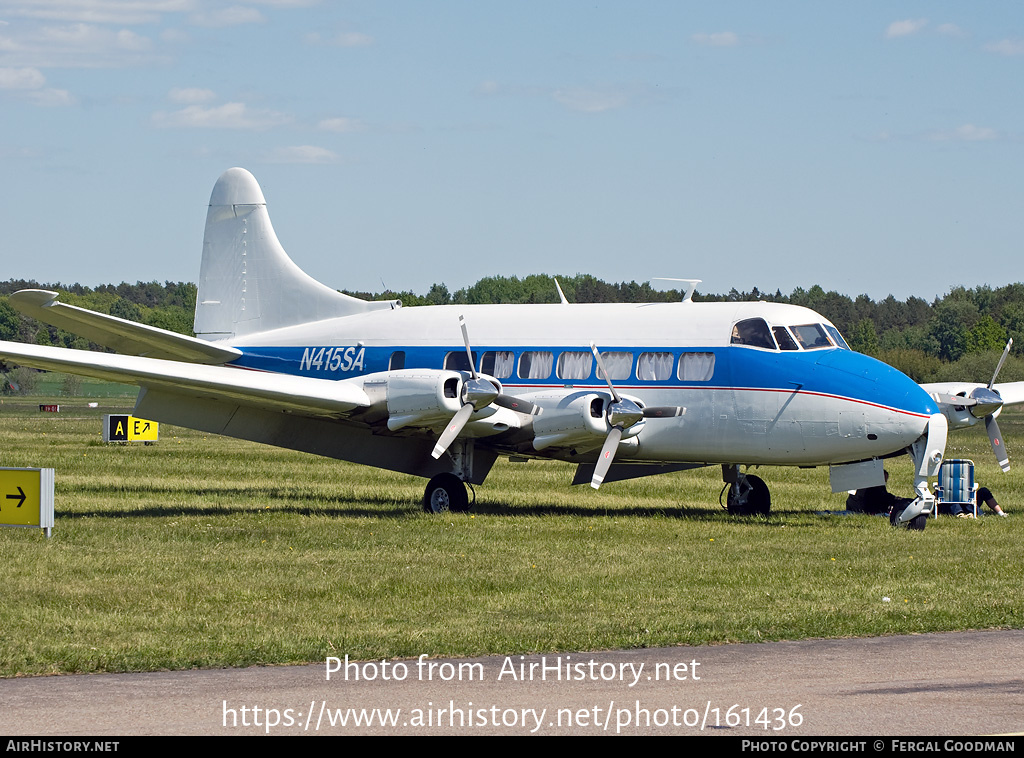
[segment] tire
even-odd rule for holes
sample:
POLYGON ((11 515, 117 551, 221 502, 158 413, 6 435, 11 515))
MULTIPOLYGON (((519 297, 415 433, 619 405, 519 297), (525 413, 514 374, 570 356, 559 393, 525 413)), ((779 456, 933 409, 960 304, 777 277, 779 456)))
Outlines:
MULTIPOLYGON (((925 529, 927 522, 927 514, 921 514, 908 522, 904 525, 908 530, 921 531, 925 529)), ((897 521, 907 507, 906 505, 894 506, 890 514, 890 522, 893 527, 898 526, 897 521)))
POLYGON ((745 479, 746 483, 746 491, 738 498, 730 485, 727 497, 727 508, 729 513, 733 515, 758 515, 769 516, 771 504, 769 488, 761 478, 755 475, 747 475, 745 479))
POLYGON ((469 510, 468 497, 464 483, 457 477, 450 473, 443 473, 432 478, 426 488, 423 500, 423 510, 428 513, 465 512, 469 510))

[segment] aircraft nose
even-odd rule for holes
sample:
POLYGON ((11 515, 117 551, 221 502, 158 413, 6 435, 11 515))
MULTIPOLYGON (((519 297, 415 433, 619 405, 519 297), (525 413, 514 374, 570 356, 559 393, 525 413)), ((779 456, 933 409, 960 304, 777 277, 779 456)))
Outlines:
POLYGON ((845 350, 835 350, 823 355, 815 362, 820 366, 843 372, 850 377, 850 385, 861 400, 903 413, 922 417, 926 420, 939 411, 938 405, 922 387, 900 371, 869 356, 845 350))

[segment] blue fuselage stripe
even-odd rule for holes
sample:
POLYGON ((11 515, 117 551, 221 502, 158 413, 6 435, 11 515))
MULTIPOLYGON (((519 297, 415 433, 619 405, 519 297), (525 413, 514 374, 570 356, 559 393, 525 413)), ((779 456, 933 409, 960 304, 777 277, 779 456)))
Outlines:
MULTIPOLYGON (((768 351, 739 346, 678 349, 659 347, 646 349, 633 346, 601 346, 604 352, 629 352, 634 355, 630 378, 615 381, 616 388, 627 392, 694 388, 795 392, 849 399, 916 415, 929 416, 939 411, 934 401, 915 383, 899 371, 869 357, 847 350, 832 349, 808 351, 768 351), (714 373, 708 382, 684 381, 677 378, 678 356, 684 352, 715 353, 714 373), (637 361, 642 352, 672 352, 674 359, 671 375, 650 381, 637 379, 637 361)), ((462 346, 398 346, 370 347, 348 346, 271 347, 242 347, 243 355, 231 364, 243 368, 316 378, 338 380, 387 371, 393 367, 392 356, 404 352, 403 369, 441 369, 449 352, 464 353, 462 346)), ((507 386, 529 391, 561 387, 602 389, 606 386, 593 369, 586 379, 559 380, 553 368, 550 376, 540 379, 524 379, 514 375, 500 380, 507 386)), ((553 353, 553 367, 560 353, 589 351, 588 347, 517 346, 514 350, 516 365, 523 352, 540 351, 553 353)), ((484 352, 510 350, 505 346, 479 346, 473 349, 478 361, 484 352)))

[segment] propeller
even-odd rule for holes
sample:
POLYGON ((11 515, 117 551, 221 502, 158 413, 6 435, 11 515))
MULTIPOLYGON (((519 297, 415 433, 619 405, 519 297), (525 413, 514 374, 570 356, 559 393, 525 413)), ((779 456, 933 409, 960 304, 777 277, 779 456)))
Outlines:
POLYGON ((542 409, 534 404, 524 400, 503 394, 494 383, 478 374, 475 368, 471 345, 464 316, 460 315, 459 320, 467 355, 471 377, 463 383, 461 397, 462 405, 439 438, 431 454, 433 458, 438 459, 458 436, 474 412, 481 410, 492 403, 528 415, 539 415, 542 409))
POLYGON ((615 453, 625 430, 639 422, 643 418, 669 418, 684 415, 686 408, 676 406, 658 406, 642 408, 632 400, 620 396, 612 382, 595 343, 591 342, 590 346, 597 362, 600 373, 607 383, 611 397, 611 402, 607 404, 605 413, 611 428, 602 448, 591 482, 593 489, 599 489, 614 459, 615 453))
POLYGON ((979 401, 970 411, 976 418, 984 414, 985 427, 988 434, 993 452, 1003 472, 1007 472, 1010 467, 1009 461, 995 415, 1002 406, 1002 398, 992 389, 1014 341, 1010 338, 1000 358, 992 378, 986 388, 978 388, 971 393, 971 398, 979 401))
POLYGON ((949 405, 958 410, 967 409, 974 418, 983 419, 993 452, 1003 472, 1009 471, 1009 460, 1003 442, 1000 430, 995 417, 1003 405, 1003 399, 993 387, 1014 342, 1011 338, 1005 347, 990 381, 986 387, 977 387, 968 394, 951 395, 943 393, 935 394, 936 399, 941 403, 949 405))

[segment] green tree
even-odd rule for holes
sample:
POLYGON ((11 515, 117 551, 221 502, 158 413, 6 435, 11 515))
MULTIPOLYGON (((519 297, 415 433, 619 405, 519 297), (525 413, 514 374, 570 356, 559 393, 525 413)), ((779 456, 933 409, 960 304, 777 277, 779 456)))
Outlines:
POLYGON ((958 297, 954 298, 948 297, 937 306, 929 325, 930 334, 939 344, 939 357, 948 361, 956 361, 968 352, 969 332, 979 318, 978 308, 972 301, 958 297))
POLYGON ((876 332, 874 322, 867 318, 864 318, 857 322, 849 332, 850 344, 851 348, 858 352, 865 354, 874 356, 879 352, 880 346, 878 336, 876 332))
POLYGON ((1007 341, 1006 330, 995 322, 991 316, 985 315, 968 331, 967 348, 967 353, 975 353, 1001 350, 1007 341))

